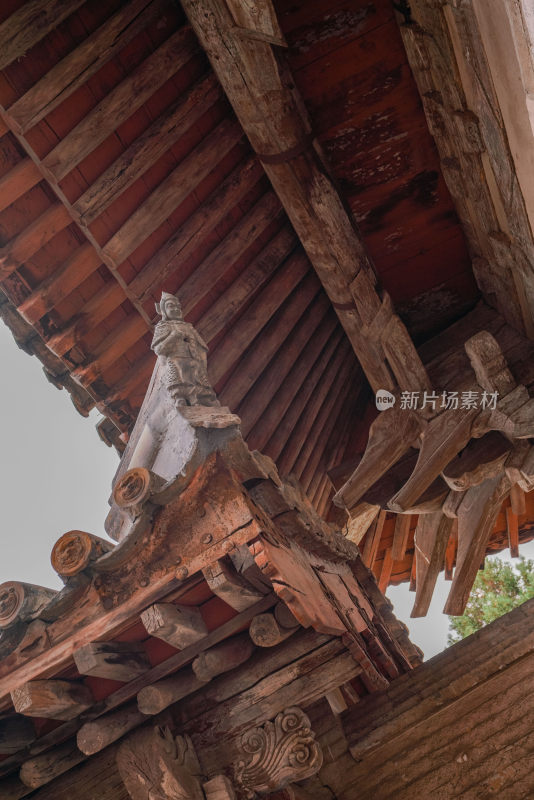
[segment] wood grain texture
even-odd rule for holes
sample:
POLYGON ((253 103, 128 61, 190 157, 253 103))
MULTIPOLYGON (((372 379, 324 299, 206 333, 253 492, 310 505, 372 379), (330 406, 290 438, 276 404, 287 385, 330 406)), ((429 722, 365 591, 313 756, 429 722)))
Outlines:
POLYGON ((4 69, 9 64, 16 59, 23 57, 28 50, 45 36, 64 19, 78 9, 84 0, 31 0, 16 11, 3 22, 0 26, 0 69, 4 69))
POLYGON ((91 705, 93 700, 90 690, 84 685, 80 683, 57 680, 33 680, 21 686, 11 692, 14 707, 17 712, 29 716, 63 720, 70 720, 74 718, 91 705))
POLYGON ((170 69, 173 73, 183 66, 195 51, 195 47, 190 30, 186 27, 175 33, 99 103, 43 160, 44 166, 58 182, 138 108, 168 79, 170 69))
POLYGON ((162 11, 162 4, 156 0, 135 0, 122 8, 110 18, 97 30, 49 71, 20 98, 9 107, 9 118, 15 122, 20 133, 24 133, 63 102, 123 47, 137 35, 149 21, 162 11))
POLYGON ((161 603, 149 607, 141 615, 141 621, 149 634, 165 641, 178 649, 182 649, 199 641, 206 636, 208 632, 199 610, 194 607, 181 606, 177 604, 161 603))
POLYGON ((150 668, 150 663, 142 645, 128 642, 98 642, 85 645, 74 653, 74 660, 77 668, 81 675, 89 675, 118 681, 127 682, 141 675, 150 668))

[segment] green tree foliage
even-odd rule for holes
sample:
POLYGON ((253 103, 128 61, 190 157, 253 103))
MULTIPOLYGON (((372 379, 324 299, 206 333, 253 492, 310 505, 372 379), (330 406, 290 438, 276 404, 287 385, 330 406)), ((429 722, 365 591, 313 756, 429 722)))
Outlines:
POLYGON ((457 617, 449 617, 450 625, 448 639, 449 645, 461 640, 514 608, 534 596, 534 561, 520 558, 514 565, 504 562, 499 557, 486 559, 485 570, 479 571, 463 616, 457 617))

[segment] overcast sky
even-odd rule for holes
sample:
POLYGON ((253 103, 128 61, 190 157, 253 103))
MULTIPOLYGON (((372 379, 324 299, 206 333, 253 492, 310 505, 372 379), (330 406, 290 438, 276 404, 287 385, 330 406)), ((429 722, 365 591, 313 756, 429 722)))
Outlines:
POLYGON ((53 544, 66 531, 77 529, 105 537, 103 524, 108 508, 107 501, 113 476, 118 464, 118 454, 100 440, 94 426, 100 417, 94 411, 87 420, 76 411, 66 390, 60 391, 47 381, 37 357, 30 357, 17 347, 10 332, 4 324, 0 322, 0 362, 3 376, 0 397, 0 452, 1 534, 0 581, 18 580, 57 588, 62 584, 50 565, 50 555, 53 544))
MULTIPOLYGON (((66 531, 77 529, 105 537, 103 524, 107 513, 111 481, 118 464, 118 454, 101 441, 94 428, 100 416, 93 412, 88 420, 81 417, 72 404, 66 390, 59 391, 46 380, 39 361, 19 350, 7 328, 0 322, 0 360, 3 378, 0 400, 1 449, 0 454, 1 531, 0 581, 17 580, 57 588, 62 585, 50 564, 50 555, 53 544, 66 531)), ((396 614, 409 626, 412 640, 422 648, 427 658, 442 650, 447 644, 448 618, 441 613, 450 586, 441 573, 429 614, 421 620, 411 620, 409 616, 414 597, 405 584, 387 589, 396 614)), ((521 549, 523 555, 534 557, 534 547, 533 543, 521 549)))

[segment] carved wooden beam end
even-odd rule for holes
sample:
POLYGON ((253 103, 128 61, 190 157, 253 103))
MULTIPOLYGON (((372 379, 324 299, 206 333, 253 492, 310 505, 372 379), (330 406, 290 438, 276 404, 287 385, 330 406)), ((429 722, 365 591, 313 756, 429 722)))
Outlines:
POLYGON ((162 478, 144 467, 134 467, 126 472, 115 485, 113 492, 113 498, 116 504, 123 510, 133 510, 140 509, 147 501, 152 500, 158 491, 162 489, 165 482, 162 478))
POLYGON ((234 767, 234 780, 240 791, 251 800, 259 793, 272 792, 282 788, 290 782, 302 780, 315 774, 321 768, 323 761, 323 754, 311 728, 310 720, 299 707, 290 707, 277 715, 274 721, 249 730, 242 737, 240 747, 243 757, 234 767))
POLYGON ((51 555, 51 562, 54 569, 62 578, 68 578, 76 575, 88 568, 90 564, 114 548, 112 543, 91 534, 82 531, 74 530, 63 534, 53 547, 51 555))
POLYGON ((28 622, 36 617, 56 595, 57 591, 43 587, 14 581, 9 581, 0 585, 0 629, 7 629, 21 622, 28 622))

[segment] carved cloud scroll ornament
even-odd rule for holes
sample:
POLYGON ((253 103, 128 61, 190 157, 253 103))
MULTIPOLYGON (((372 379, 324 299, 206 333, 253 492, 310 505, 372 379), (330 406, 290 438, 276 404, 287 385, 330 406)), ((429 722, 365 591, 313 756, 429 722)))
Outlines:
POLYGON ((310 720, 299 707, 290 707, 277 715, 274 721, 248 731, 243 735, 240 745, 245 758, 239 761, 235 767, 235 782, 243 792, 245 796, 251 800, 258 794, 273 792, 290 782, 302 780, 316 773, 322 766, 323 756, 319 745, 310 727, 310 720))

